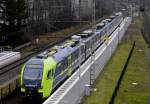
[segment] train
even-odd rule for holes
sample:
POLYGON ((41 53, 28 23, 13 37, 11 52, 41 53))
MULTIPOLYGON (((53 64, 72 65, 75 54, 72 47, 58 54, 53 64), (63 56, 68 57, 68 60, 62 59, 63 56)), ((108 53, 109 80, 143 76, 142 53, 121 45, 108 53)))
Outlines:
POLYGON ((29 97, 37 96, 43 99, 48 97, 68 78, 77 70, 80 64, 85 62, 90 56, 90 55, 100 47, 115 30, 121 23, 123 19, 123 16, 121 12, 117 13, 116 13, 109 17, 109 19, 106 19, 95 25, 95 28, 89 29, 87 29, 79 33, 74 34, 71 38, 58 45, 52 47, 52 48, 48 49, 34 57, 28 60, 23 66, 21 72, 21 93, 29 97))

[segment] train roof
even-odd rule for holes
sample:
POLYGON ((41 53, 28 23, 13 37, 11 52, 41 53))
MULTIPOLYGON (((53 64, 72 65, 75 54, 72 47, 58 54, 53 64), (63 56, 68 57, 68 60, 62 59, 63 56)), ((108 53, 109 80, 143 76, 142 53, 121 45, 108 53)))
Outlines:
POLYGON ((102 23, 97 24, 96 26, 104 27, 105 25, 105 24, 101 22, 102 23))
POLYGON ((92 29, 89 29, 85 30, 81 32, 78 34, 76 35, 81 36, 81 38, 84 38, 92 35, 93 33, 92 29))
POLYGON ((113 15, 111 15, 110 18, 113 19, 116 17, 113 15))
POLYGON ((103 22, 106 26, 108 23, 108 21, 106 20, 102 20, 102 24, 103 22))
POLYGON ((114 14, 117 16, 122 15, 122 12, 118 12, 114 14))
POLYGON ((111 22, 113 20, 109 18, 104 20, 107 20, 105 21, 111 22))
POLYGON ((93 32, 93 30, 91 29, 86 29, 88 30, 84 30, 82 33, 92 34, 93 32))
POLYGON ((72 53, 73 49, 74 48, 69 47, 65 47, 65 48, 59 50, 59 52, 57 52, 57 53, 53 55, 53 58, 58 62, 62 61, 63 59, 72 53))
POLYGON ((101 31, 106 27, 107 27, 110 22, 114 20, 115 19, 113 19, 107 18, 109 19, 101 20, 103 21, 96 25, 97 26, 101 26, 102 27, 98 32, 97 30, 94 34, 92 31, 92 29, 88 29, 78 34, 78 36, 81 36, 84 43, 88 42, 88 41, 101 31))
POLYGON ((32 58, 26 62, 26 64, 37 65, 38 64, 39 65, 43 65, 43 60, 36 58, 32 58))

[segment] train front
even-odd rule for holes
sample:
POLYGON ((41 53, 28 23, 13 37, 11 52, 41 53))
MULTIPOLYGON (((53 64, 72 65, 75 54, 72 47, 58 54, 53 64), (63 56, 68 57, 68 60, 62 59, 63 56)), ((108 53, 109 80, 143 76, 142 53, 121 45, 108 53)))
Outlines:
POLYGON ((21 92, 24 94, 28 97, 33 97, 37 96, 42 98, 43 97, 43 93, 40 93, 39 90, 42 89, 42 79, 44 67, 44 61, 40 59, 41 60, 37 59, 31 59, 23 66, 21 74, 21 92))

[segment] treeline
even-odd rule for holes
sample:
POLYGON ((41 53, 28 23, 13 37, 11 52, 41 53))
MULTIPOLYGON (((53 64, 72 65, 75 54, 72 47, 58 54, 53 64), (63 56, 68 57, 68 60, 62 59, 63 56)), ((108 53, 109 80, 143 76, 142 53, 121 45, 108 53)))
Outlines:
MULTIPOLYGON (((78 20, 80 17, 79 16, 79 8, 82 9, 81 16, 86 17, 84 18, 88 17, 87 15, 89 15, 89 21, 90 23, 92 15, 90 14, 92 10, 88 10, 87 7, 91 6, 91 2, 94 0, 81 0, 81 5, 77 4, 78 0, 0 0, 0 46, 3 45, 9 45, 13 47, 14 47, 27 41, 29 41, 30 37, 31 39, 35 36, 44 33, 52 31, 52 29, 57 30, 70 25, 67 25, 72 21, 77 21, 77 24, 76 22, 72 22, 71 25, 79 24, 78 20), (26 34, 28 35, 23 35, 26 34)), ((96 14, 96 18, 99 18, 105 15, 118 11, 123 8, 128 8, 129 4, 134 3, 138 5, 143 5, 150 8, 150 4, 149 0, 99 0, 95 0, 96 2, 96 11, 95 9, 96 14)), ((83 17, 83 21, 85 20, 83 17)))
POLYGON ((26 25, 27 11, 27 6, 25 0, 1 0, 0 3, 0 44, 3 45, 9 45, 15 47, 16 45, 24 43, 27 40, 23 39, 24 30, 23 30, 26 25))
MULTIPOLYGON (((76 14, 76 18, 78 18, 79 12, 79 6, 75 6, 78 4, 73 4, 73 1, 79 1, 77 0, 32 0, 34 1, 28 0, 1 0, 0 3, 0 46, 5 46, 9 45, 13 47, 15 47, 27 41, 31 40, 38 35, 55 30, 61 29, 67 26, 74 25, 78 24, 80 22, 72 22, 71 24, 71 21, 77 21, 73 19, 76 14)), ((96 2, 96 18, 102 17, 104 15, 110 13, 112 9, 109 9, 108 6, 107 2, 111 1, 109 0, 95 0, 96 2)), ((90 0, 82 0, 80 1, 84 3, 80 5, 81 7, 82 11, 83 9, 82 16, 86 17, 85 12, 92 17, 90 11, 87 11, 87 9, 83 7, 87 7, 88 3, 87 4, 83 1, 90 2, 92 1, 90 0)), ((89 17, 89 23, 91 20, 90 19, 89 17)))

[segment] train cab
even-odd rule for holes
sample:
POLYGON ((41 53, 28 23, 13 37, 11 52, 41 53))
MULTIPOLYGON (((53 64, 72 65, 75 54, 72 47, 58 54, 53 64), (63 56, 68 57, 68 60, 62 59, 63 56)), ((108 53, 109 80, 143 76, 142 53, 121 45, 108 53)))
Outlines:
POLYGON ((26 90, 27 94, 27 96, 32 96, 33 93, 30 92, 34 92, 34 93, 38 91, 38 87, 39 88, 41 87, 42 75, 43 75, 44 61, 40 59, 41 60, 37 59, 34 58, 30 60, 25 64, 24 69, 24 71, 22 73, 23 77, 22 78, 22 89, 21 89, 23 93, 23 90, 26 90))

